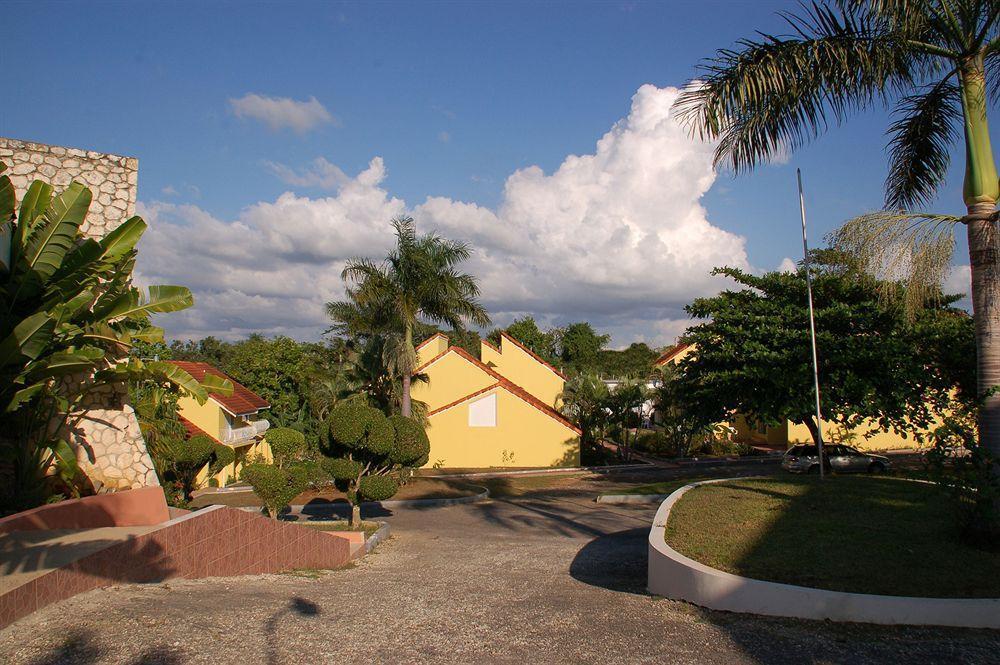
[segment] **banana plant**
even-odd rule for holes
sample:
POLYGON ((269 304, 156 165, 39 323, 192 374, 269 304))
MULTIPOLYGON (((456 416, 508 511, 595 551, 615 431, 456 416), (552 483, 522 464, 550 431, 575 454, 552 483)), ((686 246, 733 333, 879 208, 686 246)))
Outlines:
MULTIPOLYGON (((52 465, 65 479, 77 476, 76 454, 60 433, 89 392, 101 385, 122 385, 128 381, 152 381, 204 403, 210 392, 231 394, 231 382, 209 375, 203 383, 173 364, 129 357, 129 350, 136 341, 154 342, 163 340, 163 330, 151 324, 150 315, 182 310, 194 304, 190 290, 181 286, 151 286, 146 292, 132 285, 131 276, 137 252, 136 246, 147 226, 140 217, 132 217, 99 240, 83 236, 80 230, 93 198, 89 188, 75 181, 57 195, 50 184, 37 180, 30 185, 18 207, 14 188, 8 176, 0 175, 0 459, 13 467, 15 479, 13 496, 0 498, 22 508, 44 499, 44 477, 52 465)), ((0 174, 8 168, 0 161, 0 174)))

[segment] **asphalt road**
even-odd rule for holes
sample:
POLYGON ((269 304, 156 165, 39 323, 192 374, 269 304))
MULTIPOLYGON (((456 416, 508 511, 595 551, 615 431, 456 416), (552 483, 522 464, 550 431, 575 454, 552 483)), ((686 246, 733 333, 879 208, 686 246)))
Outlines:
POLYGON ((556 497, 520 497, 446 508, 407 509, 382 517, 391 523, 394 537, 353 568, 332 572, 186 581, 144 586, 122 586, 90 592, 44 609, 0 632, 0 662, 13 664, 84 663, 318 663, 322 662, 493 663, 751 663, 998 662, 1000 632, 919 628, 891 628, 779 620, 704 611, 691 606, 648 596, 645 592, 646 536, 653 509, 596 505, 591 494, 569 490, 556 497))

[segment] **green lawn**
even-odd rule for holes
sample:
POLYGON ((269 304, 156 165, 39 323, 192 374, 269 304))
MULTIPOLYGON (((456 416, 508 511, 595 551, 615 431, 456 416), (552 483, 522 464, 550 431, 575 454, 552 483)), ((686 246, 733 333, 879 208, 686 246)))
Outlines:
POLYGON ((710 566, 747 577, 834 590, 879 594, 934 597, 1000 597, 1000 554, 984 552, 960 543, 950 506, 938 487, 883 477, 830 477, 823 481, 809 476, 740 480, 698 487, 687 492, 674 507, 666 528, 665 541, 682 554, 710 566))
POLYGON ((714 476, 700 476, 694 477, 657 482, 634 487, 627 487, 615 492, 617 494, 668 495, 680 488, 692 483, 711 478, 714 476))

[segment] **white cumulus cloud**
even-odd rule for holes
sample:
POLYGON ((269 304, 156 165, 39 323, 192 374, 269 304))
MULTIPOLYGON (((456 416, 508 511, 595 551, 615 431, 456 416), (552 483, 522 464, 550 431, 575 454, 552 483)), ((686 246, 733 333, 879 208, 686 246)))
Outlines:
POLYGON ((264 123, 273 131, 288 128, 299 134, 304 133, 322 124, 331 123, 337 124, 336 118, 314 96, 302 102, 285 97, 271 97, 254 93, 247 93, 242 97, 229 99, 230 108, 236 117, 254 119, 264 123))
MULTIPOLYGON (((412 214, 420 229, 469 242, 475 253, 465 269, 479 277, 484 302, 500 326, 527 312, 550 325, 585 319, 613 334, 615 346, 639 340, 658 345, 672 342, 688 323, 682 307, 695 297, 716 292, 724 282, 708 274, 714 266, 727 265, 750 269, 743 238, 711 224, 699 200, 713 184, 712 146, 690 138, 671 115, 671 105, 679 90, 645 85, 634 95, 629 113, 601 138, 591 154, 569 156, 549 175, 533 166, 508 175, 500 204, 495 209, 442 197, 430 197, 414 207, 393 196, 382 186, 387 170, 379 157, 357 176, 336 176, 336 195, 312 199, 286 192, 275 201, 252 204, 233 221, 220 221, 198 207, 156 202, 141 207, 151 226, 142 243, 138 268, 142 281, 189 284, 196 293, 196 308, 161 320, 174 336, 241 336, 252 330, 315 338, 327 326, 322 303, 343 296, 340 272, 346 259, 353 256, 381 257, 392 241, 388 220, 395 215, 412 214)), ((319 165, 332 163, 316 160, 307 171, 280 171, 284 176, 309 181, 319 165)))
POLYGON ((267 161, 263 163, 266 168, 281 180, 287 184, 299 187, 312 187, 324 189, 337 189, 347 182, 350 178, 338 167, 321 156, 306 167, 298 170, 292 168, 284 164, 267 161))

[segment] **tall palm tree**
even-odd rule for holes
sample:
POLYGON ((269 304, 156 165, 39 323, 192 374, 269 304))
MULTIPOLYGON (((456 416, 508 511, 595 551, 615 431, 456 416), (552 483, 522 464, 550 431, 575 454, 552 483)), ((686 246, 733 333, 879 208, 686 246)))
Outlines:
POLYGON ((413 341, 413 333, 418 319, 447 324, 454 329, 463 330, 466 322, 482 327, 490 325, 490 318, 478 300, 479 288, 473 276, 459 272, 458 266, 470 257, 471 251, 466 243, 448 240, 433 234, 417 235, 413 218, 405 217, 392 220, 397 244, 379 264, 367 258, 356 258, 349 261, 342 273, 343 280, 353 284, 345 288, 349 301, 327 304, 328 313, 344 322, 346 329, 372 321, 378 329, 369 331, 382 337, 388 370, 402 378, 401 414, 410 417, 412 412, 410 391, 412 376, 416 366, 416 353, 413 341))
POLYGON ((714 159, 740 173, 768 160, 777 150, 796 148, 823 132, 831 121, 842 122, 852 113, 879 104, 894 106, 895 120, 889 129, 889 170, 885 185, 886 214, 863 217, 840 234, 865 258, 885 258, 889 250, 907 256, 912 267, 924 277, 940 277, 948 263, 953 239, 949 221, 967 226, 977 344, 978 389, 985 402, 980 414, 980 441, 1000 460, 1000 394, 992 395, 989 388, 1000 384, 1000 272, 996 207, 1000 191, 988 127, 987 107, 997 99, 1000 58, 1000 6, 996 0, 841 0, 815 3, 799 14, 783 14, 790 34, 764 35, 740 41, 735 49, 720 50, 703 64, 703 77, 693 82, 677 100, 676 110, 698 136, 719 141, 714 159), (960 218, 905 211, 930 201, 944 181, 960 126, 965 148, 964 216, 960 218))

